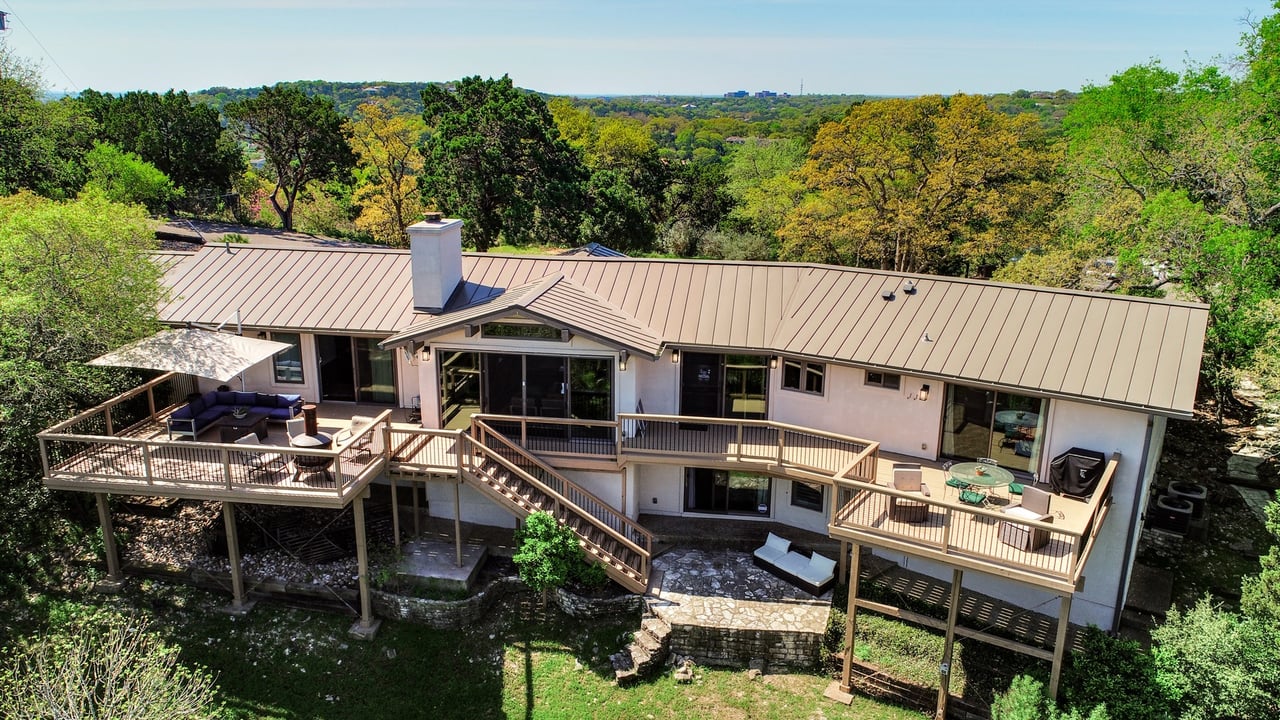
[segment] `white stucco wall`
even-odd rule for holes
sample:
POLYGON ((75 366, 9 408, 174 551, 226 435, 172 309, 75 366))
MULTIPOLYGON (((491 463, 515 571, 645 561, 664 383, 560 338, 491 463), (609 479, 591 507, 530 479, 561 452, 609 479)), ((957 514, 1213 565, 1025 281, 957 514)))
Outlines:
MULTIPOLYGON (((513 528, 519 526, 515 516, 465 483, 460 488, 459 497, 462 521, 500 527, 513 528)), ((454 483, 446 481, 426 483, 427 511, 430 516, 452 520, 454 516, 454 483)))
POLYGON ((936 458, 945 393, 942 383, 903 375, 898 391, 865 385, 865 370, 850 367, 828 364, 826 368, 826 393, 820 396, 781 388, 782 369, 773 370, 770 382, 771 418, 781 422, 815 428, 880 442, 882 450, 927 459, 936 458), (919 401, 918 395, 923 384, 930 384, 928 401, 919 401))

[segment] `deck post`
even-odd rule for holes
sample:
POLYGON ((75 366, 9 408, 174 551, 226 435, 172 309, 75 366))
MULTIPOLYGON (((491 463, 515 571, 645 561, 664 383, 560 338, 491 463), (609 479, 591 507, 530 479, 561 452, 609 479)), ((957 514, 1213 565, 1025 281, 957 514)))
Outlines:
POLYGON ((352 502, 354 520, 358 570, 358 580, 361 608, 361 617, 349 630, 350 635, 363 640, 372 640, 380 625, 380 621, 373 618, 372 614, 371 601, 364 502, 369 493, 367 487, 352 502))
POLYGON ((939 667, 940 675, 940 683, 935 718, 945 718, 950 695, 949 690, 951 665, 963 577, 963 570, 956 567, 953 571, 953 576, 948 608, 948 615, 943 657, 939 667))
POLYGON ((1056 701, 1058 694, 1063 658, 1066 644, 1072 598, 1072 594, 1065 594, 1060 599, 1060 606, 1057 630, 1053 653, 1051 676, 1048 693, 1050 699, 1056 701))
POLYGON ((233 593, 232 604, 225 610, 233 614, 245 614, 252 609, 253 603, 246 602, 244 588, 236 522, 235 503, 223 501, 223 514, 226 533, 227 547, 233 593))
POLYGON ((103 544, 108 573, 106 578, 95 584, 94 590, 105 593, 114 593, 119 591, 123 585, 124 579, 121 569, 111 516, 108 501, 108 495, 104 493, 95 493, 100 524, 103 537, 103 544))
POLYGON ((840 691, 847 693, 852 693, 851 673, 855 647, 854 639, 855 635, 858 591, 860 579, 860 565, 861 545, 853 542, 851 546, 847 611, 844 660, 840 685, 840 691))
POLYGON ((838 563, 838 582, 842 584, 846 583, 848 578, 849 556, 849 552, 850 544, 846 541, 840 540, 840 551, 838 563))
POLYGON ((454 484, 454 519, 455 541, 456 567, 462 567, 463 563, 463 546, 461 534, 460 515, 460 489, 463 477, 459 476, 454 484))
POLYGON ((394 474, 388 474, 390 486, 392 510, 393 534, 395 546, 398 552, 401 546, 400 521, 398 509, 398 503, 396 479, 394 474))

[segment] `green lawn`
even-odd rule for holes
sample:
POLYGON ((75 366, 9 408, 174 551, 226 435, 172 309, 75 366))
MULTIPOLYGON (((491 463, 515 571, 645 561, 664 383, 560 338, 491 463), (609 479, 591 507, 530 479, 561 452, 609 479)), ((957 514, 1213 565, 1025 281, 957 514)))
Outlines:
POLYGON ((180 648, 183 662, 203 665, 215 672, 229 718, 431 718, 689 718, 920 718, 918 713, 861 699, 848 708, 821 697, 829 679, 812 674, 777 674, 752 681, 741 671, 699 669, 693 685, 678 685, 667 675, 631 688, 614 687, 608 657, 639 622, 634 618, 589 624, 560 617, 522 620, 540 615, 534 608, 513 603, 496 606, 486 624, 462 631, 440 631, 409 623, 385 622, 374 641, 366 643, 348 637, 351 617, 287 608, 263 601, 248 616, 238 617, 220 612, 228 598, 162 582, 133 582, 129 592, 119 597, 86 596, 55 601, 42 599, 16 613, 22 619, 9 627, 35 628, 72 615, 102 609, 137 612, 153 620, 153 627, 180 648))

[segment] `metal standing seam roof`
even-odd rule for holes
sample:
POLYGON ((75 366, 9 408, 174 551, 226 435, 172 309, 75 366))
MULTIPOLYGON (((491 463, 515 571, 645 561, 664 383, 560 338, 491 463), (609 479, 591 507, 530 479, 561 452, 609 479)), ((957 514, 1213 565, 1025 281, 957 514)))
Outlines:
POLYGON ((572 256, 511 256, 465 253, 463 279, 445 312, 435 316, 413 312, 409 252, 400 250, 267 249, 241 245, 230 254, 213 247, 170 269, 165 278, 175 299, 161 307, 161 319, 170 323, 223 321, 238 308, 245 326, 391 335, 384 345, 411 342, 481 318, 522 311, 618 345, 646 352, 654 344, 758 351, 807 357, 927 377, 1022 390, 1184 416, 1191 415, 1208 315, 1204 305, 962 279, 810 264, 729 262, 572 256))

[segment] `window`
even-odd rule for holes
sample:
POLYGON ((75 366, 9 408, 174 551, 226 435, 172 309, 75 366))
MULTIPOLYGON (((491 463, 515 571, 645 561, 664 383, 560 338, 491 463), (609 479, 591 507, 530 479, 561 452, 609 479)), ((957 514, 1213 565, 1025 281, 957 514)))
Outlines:
POLYGON ((274 379, 276 383, 283 383, 300 384, 304 382, 302 366, 302 357, 300 345, 300 335, 296 333, 273 332, 269 338, 273 341, 290 344, 290 348, 283 350, 273 356, 274 379))
POLYGON ((897 374, 868 371, 865 374, 865 384, 871 386, 877 386, 893 390, 898 390, 901 385, 901 376, 897 374))
POLYGON ((784 360, 782 388, 821 395, 824 391, 825 365, 821 364, 797 360, 784 360))
POLYGON ((791 505, 797 507, 819 512, 823 512, 824 498, 824 489, 822 485, 807 483, 799 481, 791 481, 791 505))
POLYGON ((741 472, 703 468, 686 468, 685 510, 692 512, 768 516, 770 511, 771 481, 770 477, 741 472))
POLYGON ((563 341, 568 339, 567 333, 557 328, 544 325, 508 323, 486 323, 481 326, 482 337, 511 338, 563 341))

